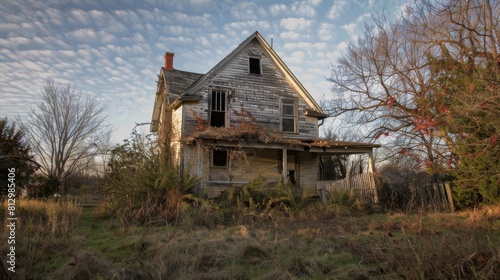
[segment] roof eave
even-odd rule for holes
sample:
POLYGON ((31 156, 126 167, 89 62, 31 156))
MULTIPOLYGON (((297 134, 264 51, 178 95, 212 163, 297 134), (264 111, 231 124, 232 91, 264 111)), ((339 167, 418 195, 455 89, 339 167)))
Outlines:
POLYGON ((306 102, 308 102, 310 106, 320 113, 324 113, 322 109, 312 96, 288 67, 274 50, 260 34, 260 33, 256 32, 255 37, 261 43, 265 50, 278 66, 283 73, 287 76, 292 84, 296 89, 302 93, 305 98, 306 102))
POLYGON ((160 75, 158 76, 159 78, 157 83, 157 87, 155 99, 152 116, 150 130, 152 132, 157 132, 159 119, 160 117, 161 105, 163 101, 163 97, 160 91, 161 90, 161 86, 163 79, 163 66, 160 71, 160 75))
POLYGON ((305 112, 305 116, 317 117, 319 121, 320 120, 325 119, 329 117, 329 115, 322 112, 319 112, 315 110, 306 110, 305 112))

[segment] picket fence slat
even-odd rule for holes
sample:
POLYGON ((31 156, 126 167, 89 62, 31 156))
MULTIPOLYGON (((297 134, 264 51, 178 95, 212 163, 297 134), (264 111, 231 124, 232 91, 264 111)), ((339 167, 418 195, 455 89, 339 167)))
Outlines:
POLYGON ((355 191, 360 200, 364 204, 370 204, 374 203, 374 196, 372 184, 372 173, 363 173, 357 175, 340 180, 332 181, 320 181, 318 185, 320 191, 324 197, 324 200, 327 200, 333 193, 345 191, 349 192, 351 191, 355 191))

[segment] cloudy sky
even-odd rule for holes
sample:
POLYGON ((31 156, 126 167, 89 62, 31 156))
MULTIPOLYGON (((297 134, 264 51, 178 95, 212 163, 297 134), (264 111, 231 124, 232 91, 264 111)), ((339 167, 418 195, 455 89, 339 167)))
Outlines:
POLYGON ((175 52, 174 68, 204 74, 257 29, 269 43, 273 41, 274 49, 314 97, 318 100, 328 97, 330 85, 326 80, 330 65, 350 40, 354 40, 361 34, 364 23, 371 21, 371 13, 386 12, 393 15, 401 13, 403 0, 304 0, 294 1, 180 0, 110 1, 84 0, 1 0, 0 5, 0 117, 25 116, 38 101, 37 96, 44 81, 49 77, 63 83, 71 83, 84 93, 94 97, 106 106, 110 122, 115 126, 114 141, 120 141, 128 136, 135 123, 150 122, 156 86, 157 76, 163 63, 163 56, 166 51, 175 52))

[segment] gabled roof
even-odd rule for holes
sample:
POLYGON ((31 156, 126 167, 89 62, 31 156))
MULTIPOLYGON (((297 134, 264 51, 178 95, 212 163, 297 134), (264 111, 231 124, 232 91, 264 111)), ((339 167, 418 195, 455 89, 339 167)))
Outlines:
POLYGON ((222 60, 205 74, 194 73, 175 69, 167 71, 166 69, 162 68, 160 73, 153 112, 152 118, 151 131, 154 132, 158 130, 158 124, 161 106, 164 97, 168 98, 167 103, 171 104, 175 101, 190 100, 198 92, 200 88, 204 86, 220 71, 252 41, 256 40, 269 59, 273 62, 286 79, 297 92, 311 108, 306 111, 306 115, 317 117, 322 120, 328 116, 300 82, 272 48, 265 40, 258 31, 256 31, 245 40, 222 60), (161 86, 166 85, 166 90, 161 86))
POLYGON ((168 98, 167 103, 169 104, 173 102, 178 99, 181 94, 203 75, 198 73, 183 71, 175 69, 167 71, 166 69, 162 67, 160 72, 158 84, 154 106, 153 110, 152 121, 150 129, 151 132, 155 132, 158 131, 158 123, 160 116, 161 105, 163 101, 163 98, 168 98))
POLYGON ((235 57, 251 42, 255 39, 262 47, 262 48, 267 55, 274 63, 284 76, 303 98, 308 105, 316 112, 323 118, 327 117, 323 110, 300 82, 272 48, 265 40, 258 31, 256 31, 244 41, 235 49, 208 72, 198 80, 182 94, 182 96, 195 94, 195 93, 220 71, 224 68, 225 65, 235 57))

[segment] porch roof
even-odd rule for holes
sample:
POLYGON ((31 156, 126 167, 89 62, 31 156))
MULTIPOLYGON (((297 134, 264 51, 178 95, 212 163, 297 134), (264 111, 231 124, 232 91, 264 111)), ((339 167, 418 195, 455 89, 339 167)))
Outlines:
POLYGON ((221 128, 215 128, 211 127, 204 131, 200 131, 195 133, 189 137, 184 138, 183 142, 187 144, 193 144, 199 142, 209 145, 233 148, 250 148, 273 149, 285 149, 297 151, 302 151, 320 154, 352 154, 367 153, 371 152, 373 148, 377 148, 381 146, 380 144, 358 142, 338 141, 323 139, 309 139, 285 138, 280 134, 262 130, 256 131, 252 129, 249 130, 221 128))

